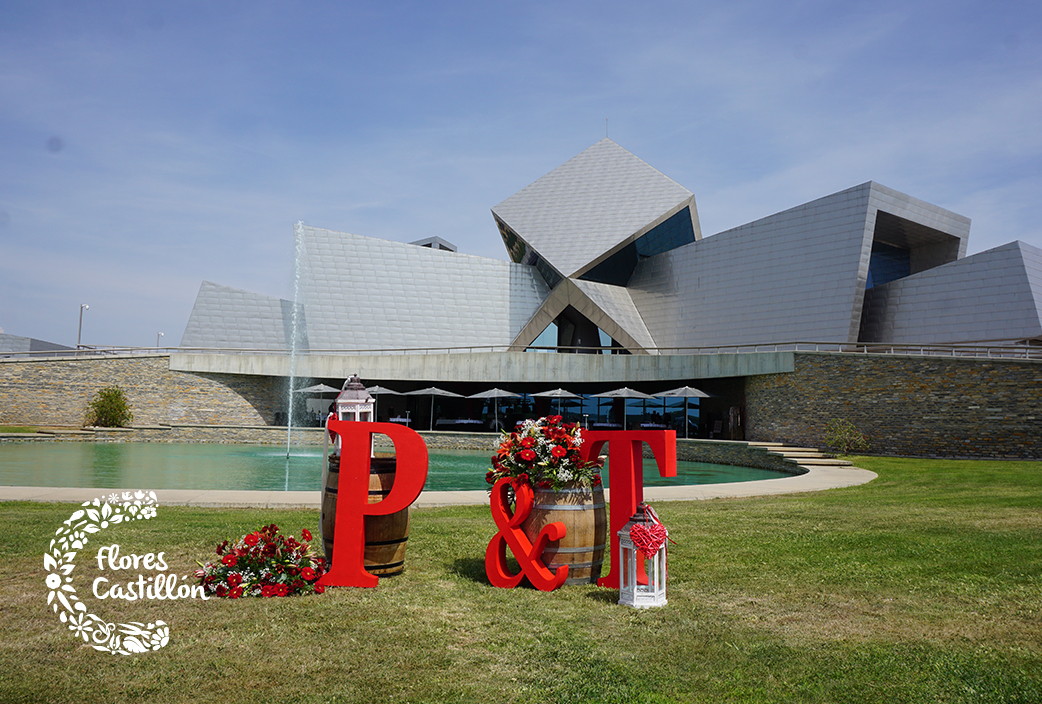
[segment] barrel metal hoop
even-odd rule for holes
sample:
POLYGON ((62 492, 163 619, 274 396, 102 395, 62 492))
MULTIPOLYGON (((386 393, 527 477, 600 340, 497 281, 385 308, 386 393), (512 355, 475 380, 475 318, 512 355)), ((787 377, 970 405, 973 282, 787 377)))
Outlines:
POLYGON ((566 511, 581 511, 601 509, 606 507, 606 503, 595 503, 597 504, 577 505, 545 504, 535 504, 532 508, 551 511, 561 510, 566 511))
POLYGON ((366 541, 365 544, 367 547, 372 546, 380 546, 398 544, 405 543, 408 539, 408 535, 406 537, 399 539, 380 541, 366 541))
POLYGON ((563 566, 568 566, 570 570, 574 570, 590 568, 602 565, 604 560, 595 560, 595 561, 583 563, 551 563, 546 566, 552 571, 563 566))
POLYGON ((606 544, 599 544, 601 545, 589 546, 555 548, 549 547, 544 550, 544 556, 548 553, 555 554, 561 554, 568 553, 568 554, 589 552, 592 551, 603 550, 606 548, 606 544))

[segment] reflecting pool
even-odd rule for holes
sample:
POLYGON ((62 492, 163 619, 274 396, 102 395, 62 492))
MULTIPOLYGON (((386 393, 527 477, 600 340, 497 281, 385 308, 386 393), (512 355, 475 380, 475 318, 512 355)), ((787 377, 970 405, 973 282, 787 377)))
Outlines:
MULTIPOLYGON (((285 447, 265 445, 68 442, 0 442, 0 485, 123 489, 272 490, 303 491, 321 489, 322 448, 294 447, 287 459, 285 447)), ((439 451, 431 452, 426 490, 479 490, 488 488, 484 479, 493 451, 439 451)), ((678 461, 678 477, 659 478, 654 460, 645 460, 644 486, 660 486, 726 483, 787 477, 784 473, 745 467, 678 461)))

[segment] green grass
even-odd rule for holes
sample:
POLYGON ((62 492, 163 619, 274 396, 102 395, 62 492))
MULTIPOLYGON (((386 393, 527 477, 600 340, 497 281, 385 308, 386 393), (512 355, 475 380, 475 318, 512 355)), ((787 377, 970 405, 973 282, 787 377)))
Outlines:
POLYGON ((34 426, 6 426, 0 425, 0 433, 33 433, 37 432, 37 428, 34 426))
POLYGON ((127 657, 96 653, 75 640, 46 605, 42 557, 50 537, 74 506, 0 503, 0 556, 8 577, 0 586, 0 702, 349 702, 360 701, 561 702, 1040 702, 1042 689, 1042 462, 928 461, 862 457, 855 462, 881 475, 862 487, 792 496, 656 504, 671 534, 668 607, 640 612, 616 605, 617 591, 573 586, 548 594, 529 589, 495 590, 484 578, 483 555, 495 528, 486 506, 415 510, 405 574, 370 589, 333 589, 322 595, 284 599, 117 603, 96 601, 89 593, 96 548, 116 542, 123 552, 164 552, 173 572, 186 573, 219 542, 274 521, 293 534, 317 524, 317 511, 226 510, 161 507, 156 518, 96 534, 76 562, 77 589, 91 611, 115 621, 164 619, 171 625, 171 643, 159 652, 127 657))

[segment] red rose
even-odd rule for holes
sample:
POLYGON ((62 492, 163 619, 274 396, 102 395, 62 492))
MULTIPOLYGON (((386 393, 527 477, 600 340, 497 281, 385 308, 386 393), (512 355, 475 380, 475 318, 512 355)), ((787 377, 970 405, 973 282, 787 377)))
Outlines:
POLYGON ((549 488, 553 485, 547 480, 543 480, 539 482, 537 486, 540 488, 549 488))
POLYGON ((313 539, 313 535, 306 529, 302 529, 301 534, 303 540, 309 542, 313 539))
POLYGON ((257 545, 259 541, 259 536, 257 533, 253 533, 245 536, 244 541, 248 546, 252 547, 257 545))
POLYGON ((520 459, 524 461, 529 462, 533 461, 536 457, 536 453, 530 449, 523 449, 519 454, 520 459))
POLYGON ((602 484, 602 480, 599 474, 594 474, 592 478, 593 485, 595 486, 599 486, 602 484))
POLYGON ((492 470, 488 471, 485 478, 487 483, 492 484, 494 483, 494 474, 492 470))
POLYGON ((518 478, 519 481, 523 483, 528 483, 530 482, 530 478, 528 474, 526 473, 522 473, 518 478))
POLYGON ((229 567, 233 567, 237 564, 238 558, 235 554, 227 554, 222 559, 223 564, 229 567))

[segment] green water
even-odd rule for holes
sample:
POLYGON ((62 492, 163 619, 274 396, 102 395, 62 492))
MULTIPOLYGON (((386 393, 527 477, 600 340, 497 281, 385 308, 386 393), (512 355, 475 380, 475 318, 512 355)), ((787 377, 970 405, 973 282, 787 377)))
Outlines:
MULTIPOLYGON (((82 487, 105 489, 124 489, 315 490, 321 489, 322 450, 318 448, 293 448, 287 460, 285 447, 254 445, 62 442, 0 442, 0 485, 17 486, 82 487)), ((488 488, 484 478, 489 466, 491 451, 439 451, 430 455, 426 490, 479 490, 488 488)), ((786 477, 783 473, 745 467, 678 461, 678 477, 660 478, 653 460, 645 460, 644 486, 664 486, 737 482, 786 477)))

